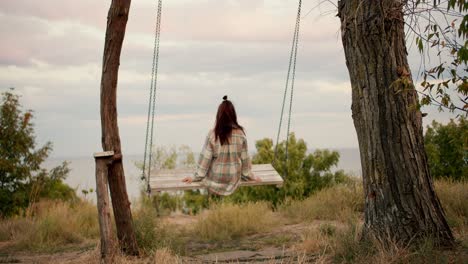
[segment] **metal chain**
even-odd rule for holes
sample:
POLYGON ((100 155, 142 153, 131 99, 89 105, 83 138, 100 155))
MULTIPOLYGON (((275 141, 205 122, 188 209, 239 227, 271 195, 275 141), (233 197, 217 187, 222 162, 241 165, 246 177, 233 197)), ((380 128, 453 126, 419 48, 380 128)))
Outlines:
POLYGON ((162 0, 159 0, 157 7, 157 14, 155 30, 154 43, 153 53, 152 74, 150 88, 150 93, 148 107, 148 111, 146 131, 145 146, 143 166, 143 173, 142 178, 146 180, 147 188, 147 192, 149 196, 151 193, 150 181, 151 167, 152 157, 153 137, 154 125, 155 109, 158 71, 159 53, 160 33, 162 4, 162 0), (148 173, 146 173, 146 162, 148 159, 148 173), (149 150, 148 148, 148 138, 149 139, 149 150), (149 151, 149 156, 148 153, 148 149, 149 151), (147 158, 147 154, 149 157, 147 158))
MULTIPOLYGON (((290 123, 292 111, 293 96, 296 66, 297 54, 299 36, 301 8, 302 4, 302 0, 299 0, 298 9, 296 20, 295 28, 293 38, 287 75, 285 89, 284 91, 282 105, 280 118, 277 136, 273 163, 275 163, 277 159, 278 152, 279 138, 281 130, 287 93, 289 85, 290 77, 292 74, 291 83, 291 91, 289 108, 288 123, 286 141, 286 162, 288 159, 288 145, 290 129, 290 123)), ((288 173, 286 165, 286 167, 286 177, 288 173)))
POLYGON ((297 33, 297 18, 294 32, 293 41, 291 48, 287 75, 283 98, 281 111, 279 124, 276 141, 275 151, 274 156, 274 162, 276 161, 278 148, 279 138, 281 130, 283 118, 287 92, 288 91, 289 81, 292 63, 293 55, 294 53, 295 41, 297 33))
MULTIPOLYGON (((289 110, 288 123, 286 139, 286 147, 285 151, 286 157, 286 163, 289 159, 289 154, 288 150, 289 140, 290 129, 291 119, 292 109, 293 99, 294 89, 296 70, 297 55, 300 27, 301 4, 301 0, 300 0, 299 3, 298 13, 297 17, 296 26, 297 27, 295 39, 295 50, 292 74, 291 89, 290 99, 289 110)), ((287 169, 286 171, 286 176, 287 174, 287 169)))

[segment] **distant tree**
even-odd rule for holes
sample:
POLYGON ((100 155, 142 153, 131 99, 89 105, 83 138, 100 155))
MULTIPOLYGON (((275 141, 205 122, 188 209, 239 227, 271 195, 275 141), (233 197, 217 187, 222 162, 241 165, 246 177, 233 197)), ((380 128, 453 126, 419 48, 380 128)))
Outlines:
POLYGON ((257 153, 253 156, 252 160, 253 164, 272 163, 275 168, 284 179, 284 184, 282 188, 278 188, 270 186, 242 187, 228 199, 238 202, 261 200, 271 201, 275 205, 281 202, 286 198, 299 199, 305 198, 314 192, 328 186, 346 181, 348 178, 342 170, 332 172, 332 168, 337 166, 339 159, 339 153, 335 151, 323 150, 317 150, 313 153, 308 153, 307 146, 303 139, 296 139, 295 134, 291 132, 288 145, 288 161, 285 154, 286 141, 281 142, 278 147, 277 157, 274 161, 274 147, 272 139, 265 138, 256 142, 257 153))
POLYGON ((428 126, 424 139, 425 141, 425 148, 428 156, 429 166, 432 176, 436 178, 446 177, 451 179, 460 180, 468 180, 468 121, 462 117, 459 120, 458 124, 452 119, 448 124, 444 125, 434 121, 432 122, 432 126, 428 126))
POLYGON ((19 97, 11 92, 5 92, 1 94, 0 119, 0 216, 7 217, 18 213, 32 202, 40 198, 61 199, 67 200, 76 199, 75 191, 63 182, 68 174, 69 170, 66 162, 59 166, 49 171, 41 168, 41 164, 49 155, 52 150, 52 145, 49 141, 43 146, 36 150, 36 144, 33 124, 31 121, 33 117, 33 112, 29 110, 23 112, 19 101, 19 97))

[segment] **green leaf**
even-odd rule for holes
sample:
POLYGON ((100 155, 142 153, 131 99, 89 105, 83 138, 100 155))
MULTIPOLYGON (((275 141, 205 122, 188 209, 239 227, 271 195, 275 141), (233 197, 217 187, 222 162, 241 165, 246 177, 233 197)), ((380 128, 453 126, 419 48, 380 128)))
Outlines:
POLYGON ((419 37, 417 41, 418 43, 418 48, 421 53, 422 53, 424 48, 423 43, 423 42, 419 37))

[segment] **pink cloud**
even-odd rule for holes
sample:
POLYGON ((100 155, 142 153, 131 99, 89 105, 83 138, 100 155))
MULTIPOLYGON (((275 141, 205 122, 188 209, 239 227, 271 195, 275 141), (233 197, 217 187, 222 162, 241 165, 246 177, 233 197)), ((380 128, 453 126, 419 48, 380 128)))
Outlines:
MULTIPOLYGON (((178 2, 165 1, 163 5, 163 21, 162 26, 163 38, 167 40, 227 41, 285 41, 291 38, 296 12, 296 1, 288 1, 276 7, 267 6, 262 0, 242 0, 232 1, 204 0, 206 1, 178 2)), ((50 21, 73 21, 95 27, 101 30, 105 30, 107 12, 111 1, 82 0, 78 1, 48 0, 37 1, 23 0, 1 0, 0 5, 0 12, 17 16, 36 17, 50 21)), ((152 34, 154 25, 156 1, 141 2, 133 0, 131 8, 128 26, 128 32, 152 34)), ((309 29, 304 28, 302 39, 311 41, 320 40, 324 33, 338 28, 338 20, 331 16, 314 22, 309 29)), ((313 20, 314 14, 308 15, 308 21, 313 20)))
POLYGON ((110 1, 100 1, 86 0, 74 1, 52 0, 30 1, 32 0, 2 0, 0 3, 0 8, 1 12, 11 15, 31 17, 35 17, 53 21, 61 20, 78 21, 89 24, 96 25, 105 25, 107 11, 110 1))

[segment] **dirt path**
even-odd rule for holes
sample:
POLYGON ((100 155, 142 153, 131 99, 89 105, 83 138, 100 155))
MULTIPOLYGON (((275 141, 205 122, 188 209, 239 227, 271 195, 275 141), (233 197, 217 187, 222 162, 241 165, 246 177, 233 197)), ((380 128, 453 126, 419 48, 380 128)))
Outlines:
POLYGON ((17 252, 7 253, 2 250, 1 243, 0 245, 0 263, 32 263, 36 264, 49 263, 88 263, 90 259, 90 255, 97 255, 94 249, 92 249, 88 246, 80 249, 76 247, 62 252, 52 253, 41 253, 21 252, 17 252))
MULTIPOLYGON (((322 263, 327 262, 327 256, 321 255, 320 248, 314 249, 314 244, 310 245, 303 241, 309 232, 325 233, 332 229, 338 230, 345 227, 343 223, 332 221, 315 221, 307 223, 293 223, 281 220, 282 224, 265 233, 256 234, 232 240, 219 242, 207 242, 192 236, 186 238, 183 245, 185 250, 184 256, 174 256, 167 250, 157 250, 154 256, 142 258, 117 256, 114 263, 118 264, 175 263, 201 264, 220 263, 256 263, 263 264, 322 263), (302 247, 305 243, 309 246, 307 250, 314 253, 304 253, 302 247)), ((66 248, 61 248, 59 252, 47 254, 43 253, 21 252, 12 250, 12 242, 0 242, 0 263, 32 263, 36 264, 53 263, 76 264, 99 263, 99 252, 96 239, 79 245, 75 244, 66 248)), ((194 227, 198 218, 193 216, 181 215, 173 215, 162 218, 165 223, 175 225, 181 229, 194 227)), ((466 260, 468 257, 466 249, 442 252, 447 260, 453 260, 446 263, 466 263, 465 261, 459 262, 455 260, 466 260)))
MULTIPOLYGON (((178 257, 176 261, 168 259, 169 263, 279 263, 312 263, 316 257, 314 254, 307 255, 294 249, 294 245, 300 242, 305 231, 311 228, 319 228, 322 224, 341 225, 337 223, 321 221, 316 221, 311 223, 289 224, 282 225, 266 233, 252 235, 241 239, 219 242, 205 242, 198 240, 188 240, 186 246, 186 251, 188 256, 178 257)), ((66 263, 70 264, 87 263, 99 263, 97 246, 83 245, 75 246, 56 253, 45 254, 41 253, 21 252, 14 251, 8 252, 8 243, 0 243, 0 263, 66 263)), ((172 215, 162 218, 164 222, 185 228, 194 226, 198 218, 193 216, 181 215, 172 215)), ((148 259, 143 259, 127 259, 120 263, 142 263, 155 262, 148 259)))

